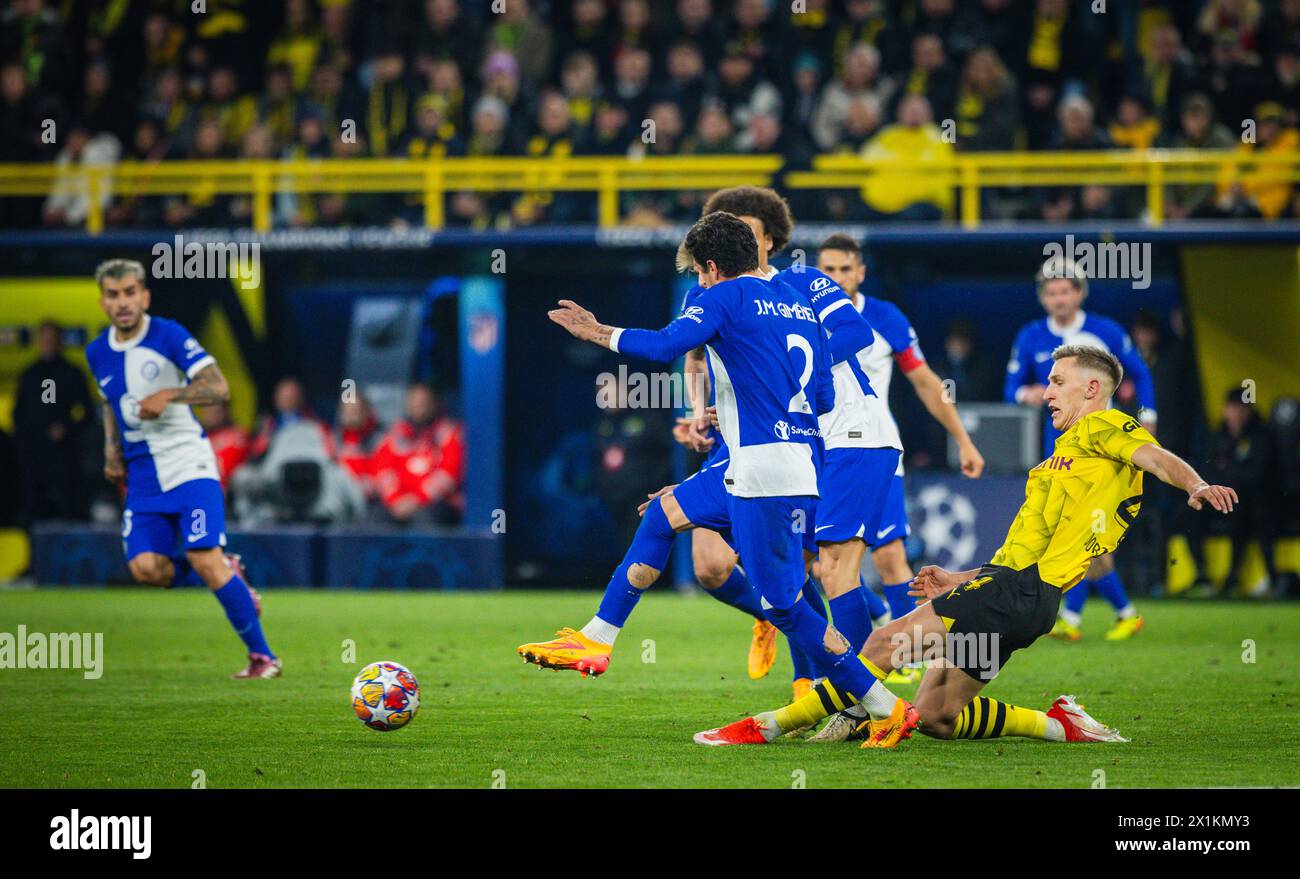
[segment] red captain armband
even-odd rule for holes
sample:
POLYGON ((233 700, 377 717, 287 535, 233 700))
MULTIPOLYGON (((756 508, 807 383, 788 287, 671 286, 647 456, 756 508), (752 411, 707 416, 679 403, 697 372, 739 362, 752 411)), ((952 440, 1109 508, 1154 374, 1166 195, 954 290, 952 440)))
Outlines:
POLYGON ((916 369, 925 364, 925 359, 915 344, 902 351, 893 353, 894 358, 899 367, 904 373, 908 373, 916 369))

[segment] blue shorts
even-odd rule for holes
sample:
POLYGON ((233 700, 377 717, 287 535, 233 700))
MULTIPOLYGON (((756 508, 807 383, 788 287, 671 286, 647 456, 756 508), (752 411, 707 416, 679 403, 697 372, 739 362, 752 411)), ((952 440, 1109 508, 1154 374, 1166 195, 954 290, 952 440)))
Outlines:
POLYGON ((900 539, 904 539, 910 535, 910 529, 907 519, 904 489, 904 477, 897 473, 893 478, 884 506, 881 518, 875 530, 874 538, 867 540, 868 545, 874 550, 900 539))
POLYGON ((731 516, 729 495, 726 490, 724 479, 729 458, 725 456, 715 462, 711 457, 701 469, 674 488, 672 494, 689 522, 696 527, 717 531, 730 543, 731 516))
POLYGON ((810 496, 745 498, 732 496, 730 505, 734 543, 747 576, 767 604, 778 609, 790 609, 799 598, 806 578, 803 553, 811 538, 811 526, 815 519, 818 499, 810 496))
POLYGON ((881 525, 882 517, 899 462, 900 451, 890 448, 834 448, 826 451, 819 479, 820 499, 817 506, 816 541, 820 543, 840 542, 858 538, 871 546, 881 525))
POLYGON ((184 483, 170 491, 135 499, 128 492, 122 523, 122 534, 125 557, 129 561, 140 553, 151 552, 171 557, 180 549, 184 551, 226 546, 225 498, 219 481, 212 479, 198 479, 184 483))

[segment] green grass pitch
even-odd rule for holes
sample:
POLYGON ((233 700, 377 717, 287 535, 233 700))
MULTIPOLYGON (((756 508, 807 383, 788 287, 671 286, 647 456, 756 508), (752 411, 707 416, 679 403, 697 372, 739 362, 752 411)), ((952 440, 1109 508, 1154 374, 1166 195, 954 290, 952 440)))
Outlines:
POLYGON ((1069 645, 1043 640, 1014 658, 986 694, 1041 709, 1060 693, 1074 693, 1097 716, 1133 739, 1129 745, 1065 746, 1018 739, 950 743, 918 737, 889 753, 788 741, 765 747, 707 749, 692 744, 692 733, 786 701, 791 667, 785 649, 768 679, 751 682, 744 671, 750 626, 742 615, 704 597, 649 594, 621 636, 609 674, 593 680, 525 665, 513 652, 518 643, 546 638, 557 626, 584 624, 598 599, 596 593, 415 594, 266 591, 265 627, 285 663, 285 677, 270 681, 231 681, 243 655, 216 602, 202 591, 50 590, 0 592, 0 632, 103 632, 103 677, 88 681, 76 670, 0 669, 0 787, 191 787, 200 770, 207 787, 659 787, 1074 787, 1114 787, 1299 785, 1300 609, 1280 604, 1142 602, 1148 627, 1130 643, 1105 643, 1108 608, 1089 603, 1083 643, 1069 645), (348 686, 361 665, 380 658, 406 663, 422 683, 422 709, 408 728, 388 734, 367 730, 350 712, 348 686), (1254 642, 1254 662, 1242 661, 1247 639, 1254 642), (355 662, 345 661, 348 640, 355 642, 355 662))

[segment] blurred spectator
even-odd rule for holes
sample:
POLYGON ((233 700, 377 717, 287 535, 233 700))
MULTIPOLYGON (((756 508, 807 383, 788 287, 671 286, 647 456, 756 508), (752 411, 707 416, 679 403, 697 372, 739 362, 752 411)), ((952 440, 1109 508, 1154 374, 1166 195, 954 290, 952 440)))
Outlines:
POLYGON ((1174 308, 1169 315, 1170 331, 1166 332, 1159 318, 1147 310, 1139 311, 1132 324, 1130 334, 1135 347, 1150 369, 1156 396, 1156 410, 1159 414, 1159 438, 1161 445, 1183 457, 1191 456, 1194 429, 1200 420, 1198 374, 1191 345, 1186 336, 1186 325, 1182 308, 1174 308))
POLYGON ((374 497, 375 491, 372 456, 382 436, 381 427, 367 399, 358 393, 355 398, 342 401, 338 409, 337 423, 332 432, 333 447, 336 459, 361 485, 367 497, 374 497))
POLYGON ((259 459, 266 454, 276 434, 290 425, 302 423, 312 426, 324 436, 328 436, 328 428, 314 416, 307 404, 302 384, 294 377, 285 377, 277 383, 273 392, 273 408, 271 413, 264 416, 249 449, 250 457, 259 459))
POLYGON ((210 406, 199 408, 195 410, 199 420, 212 445, 217 461, 222 485, 226 486, 231 476, 250 456, 252 440, 247 430, 231 422, 228 404, 218 403, 210 406))
POLYGON ((813 137, 818 147, 825 151, 832 151, 840 140, 850 104, 855 100, 866 98, 874 100, 878 106, 885 106, 892 94, 893 88, 891 81, 880 76, 880 52, 867 42, 853 47, 846 55, 843 72, 824 88, 813 121, 813 137))
MULTIPOLYGON (((938 33, 922 31, 913 39, 911 67, 901 81, 899 96, 915 94, 927 97, 934 117, 943 120, 952 118, 955 105, 958 85, 956 72, 946 57, 942 40, 938 33)), ((933 3, 938 2, 951 4, 951 0, 929 0, 933 3)))
POLYGON ((1169 23, 1155 28, 1150 38, 1149 54, 1134 59, 1127 77, 1129 90, 1141 90, 1150 95, 1154 113, 1163 126, 1174 127, 1186 97, 1196 84, 1198 77, 1196 69, 1185 53, 1179 30, 1169 23))
POLYGON ((1029 148, 1040 149, 1048 145, 1053 133, 1053 115, 1066 87, 1084 78, 1089 56, 1089 42, 1084 35, 1080 16, 1073 13, 1067 0, 1034 0, 1032 12, 1020 18, 1024 25, 1018 31, 1016 43, 1007 62, 1024 89, 1024 117, 1029 148))
POLYGON ((1210 594, 1222 592, 1235 585, 1245 589, 1254 584, 1239 583, 1239 575, 1250 541, 1258 538, 1270 581, 1276 581, 1277 575, 1273 555, 1274 522, 1276 515, 1273 500, 1272 470, 1275 457, 1270 435, 1253 404, 1243 401, 1241 388, 1233 388, 1226 395, 1222 411, 1222 423, 1210 438, 1208 463, 1199 470, 1208 482, 1233 486, 1240 499, 1232 516, 1199 516, 1189 512, 1185 516, 1185 530, 1199 573, 1199 591, 1210 594), (1229 536, 1232 544, 1231 569, 1221 583, 1211 583, 1205 571, 1204 538, 1213 534, 1229 536))
MULTIPOLYGON (((958 401, 987 402, 997 402, 1001 400, 1002 365, 994 361, 977 344, 974 325, 968 320, 960 319, 953 321, 948 325, 942 348, 931 360, 935 372, 942 378, 952 380, 955 384, 958 401)), ((935 422, 935 427, 942 427, 935 422)))
POLYGON ((620 405, 628 400, 628 384, 612 373, 602 373, 595 388, 602 412, 594 427, 593 452, 596 458, 596 490, 615 524, 620 538, 630 541, 639 524, 638 506, 645 500, 646 486, 662 486, 670 481, 667 433, 663 426, 650 423, 643 412, 620 405))
POLYGON ((418 522, 452 525, 460 520, 464 510, 463 484, 465 464, 464 436, 461 424, 440 412, 438 399, 429 385, 416 384, 407 389, 404 418, 393 424, 372 458, 372 468, 386 520, 402 524, 418 522))
POLYGON ((709 86, 704 58, 700 46, 688 40, 680 40, 669 47, 666 60, 666 79, 652 85, 652 96, 655 101, 675 102, 683 119, 693 119, 697 117, 703 95, 709 86))
POLYGON ((387 156, 394 150, 407 126, 411 101, 410 84, 406 77, 405 59, 399 50, 394 47, 385 50, 375 59, 372 69, 372 80, 367 99, 365 129, 372 156, 387 156))
MULTIPOLYGON (((82 169, 109 167, 119 159, 122 144, 111 134, 94 134, 79 120, 66 125, 65 145, 53 161, 59 173, 41 211, 44 224, 54 226, 83 226, 90 212, 91 202, 89 177, 82 169)), ((98 201, 101 208, 107 208, 112 198, 112 175, 105 174, 100 176, 98 201)))
POLYGON ((995 51, 987 46, 975 50, 968 57, 962 73, 955 111, 957 146, 959 151, 1006 151, 1014 148, 1020 113, 1019 99, 1014 79, 995 51))
POLYGON ((84 372, 72 364, 62 353, 62 327, 48 320, 36 328, 35 341, 37 360, 19 374, 13 415, 17 456, 22 480, 25 512, 28 522, 46 519, 85 519, 88 513, 82 463, 86 450, 86 428, 92 404, 84 372))
POLYGON ((1115 147, 1139 150, 1146 150, 1153 146, 1160 132, 1160 123, 1152 117, 1145 98, 1141 95, 1129 94, 1120 98, 1116 117, 1107 131, 1115 147))
POLYGON ((525 79, 535 82, 543 81, 549 76, 554 42, 552 30, 533 10, 531 0, 509 0, 501 14, 491 16, 494 23, 488 30, 486 44, 488 51, 503 50, 518 59, 520 70, 525 79))
POLYGON ((433 66, 437 61, 450 61, 461 71, 474 69, 482 46, 482 38, 477 20, 473 17, 466 15, 459 0, 423 0, 424 17, 416 33, 414 54, 416 69, 426 76, 431 75, 433 66))
MULTIPOLYGON (((1078 187, 1063 187, 1051 188, 1042 192, 1040 208, 1042 219, 1057 222, 1083 218, 1100 218, 1113 216, 1115 204, 1109 187, 1094 185, 1078 187)), ((1064 99, 1058 109, 1059 128, 1050 147, 1055 150, 1081 151, 1109 149, 1113 145, 1105 132, 1096 127, 1092 102, 1080 95, 1073 95, 1064 99)))
POLYGON ((561 91, 578 140, 584 144, 589 138, 600 93, 600 82, 597 64, 590 54, 583 52, 576 52, 565 58, 561 73, 561 91))
MULTIPOLYGON (((1215 122, 1212 102, 1202 94, 1192 93, 1184 99, 1177 133, 1161 139, 1159 145, 1167 148, 1224 150, 1233 148, 1237 142, 1226 128, 1215 122)), ((1205 215, 1213 210, 1215 191, 1213 183, 1200 184, 1184 184, 1167 187, 1165 199, 1165 214, 1169 219, 1178 220, 1205 215)))
MULTIPOLYGON (((868 216, 873 219, 934 220, 950 213, 953 201, 953 190, 942 178, 937 183, 932 175, 924 173, 906 175, 892 171, 871 174, 862 191, 868 216)), ((899 105, 898 123, 884 127, 870 142, 862 154, 864 158, 940 160, 952 158, 953 146, 944 140, 939 129, 933 122, 928 101, 923 95, 911 94, 905 96, 899 105)))
MULTIPOLYGON (((1240 174, 1228 173, 1219 186, 1214 212, 1221 217, 1244 218, 1258 217, 1276 219, 1291 208, 1291 198, 1294 186, 1290 181, 1277 179, 1276 167, 1262 164, 1254 167, 1248 166, 1240 174)), ((1255 109, 1257 129, 1255 142, 1244 142, 1238 145, 1238 153, 1244 155, 1293 153, 1300 145, 1300 132, 1286 125, 1282 106, 1267 101, 1255 109)))

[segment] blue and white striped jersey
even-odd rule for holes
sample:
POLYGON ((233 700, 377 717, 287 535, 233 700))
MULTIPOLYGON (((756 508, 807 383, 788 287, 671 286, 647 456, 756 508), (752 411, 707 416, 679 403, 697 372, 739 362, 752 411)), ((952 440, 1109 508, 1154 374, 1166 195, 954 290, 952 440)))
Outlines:
POLYGON ((827 338, 808 299, 787 284, 747 274, 703 290, 669 326, 657 331, 638 329, 615 330, 610 347, 617 352, 667 363, 704 344, 713 381, 720 429, 730 453, 725 480, 729 494, 746 497, 816 496, 818 471, 823 447, 817 418, 835 404, 827 338))
POLYGON ((181 404, 169 405, 157 420, 146 421, 138 418, 139 401, 160 390, 183 387, 198 372, 215 361, 189 332, 172 320, 145 315, 142 331, 126 342, 116 342, 111 326, 86 347, 87 360, 103 399, 109 403, 117 420, 127 467, 127 487, 134 500, 166 492, 194 479, 219 479, 219 472, 211 445, 189 406, 181 404))

